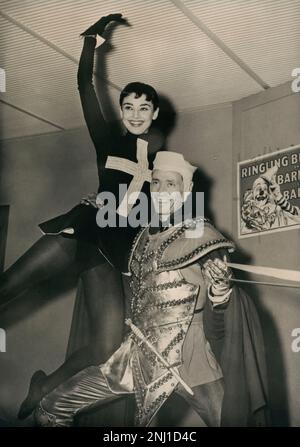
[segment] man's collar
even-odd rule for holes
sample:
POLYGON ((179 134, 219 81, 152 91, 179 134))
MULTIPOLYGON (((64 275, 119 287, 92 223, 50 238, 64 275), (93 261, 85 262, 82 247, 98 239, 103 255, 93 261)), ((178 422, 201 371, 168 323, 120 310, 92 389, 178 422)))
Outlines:
POLYGON ((169 218, 163 221, 160 219, 153 224, 150 224, 149 228, 149 232, 151 235, 160 232, 162 232, 174 225, 174 214, 172 214, 169 218))

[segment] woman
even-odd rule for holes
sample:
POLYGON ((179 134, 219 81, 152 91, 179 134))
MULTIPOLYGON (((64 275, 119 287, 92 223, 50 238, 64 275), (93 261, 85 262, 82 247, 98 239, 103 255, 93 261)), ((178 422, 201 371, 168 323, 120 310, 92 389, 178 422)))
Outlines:
MULTIPOLYGON (((75 262, 81 274, 87 313, 89 319, 90 341, 88 345, 77 351, 57 370, 48 376, 42 371, 37 371, 32 377, 28 395, 21 407, 18 417, 25 418, 30 414, 40 399, 67 379, 87 366, 100 363, 107 359, 122 341, 124 312, 120 271, 126 271, 126 262, 128 250, 138 229, 134 228, 98 228, 96 221, 97 207, 94 199, 88 198, 67 213, 41 224, 40 227, 44 234, 20 259, 0 276, 0 306, 7 304, 28 288, 67 269, 75 262)), ((137 141, 138 137, 148 142, 148 151, 151 160, 163 144, 160 134, 149 128, 158 114, 158 95, 151 86, 139 83, 128 84, 120 94, 120 113, 126 131, 125 135, 110 130, 102 114, 92 82, 96 34, 100 35, 104 32, 106 25, 112 21, 126 23, 121 14, 113 14, 102 18, 82 34, 84 38, 84 44, 78 68, 78 86, 85 119, 96 150, 99 184, 98 192, 109 191, 117 196, 120 183, 129 185, 133 176, 125 172, 105 168, 108 156, 116 156, 137 162, 137 141)), ((148 192, 148 186, 145 182, 141 191, 148 192)))

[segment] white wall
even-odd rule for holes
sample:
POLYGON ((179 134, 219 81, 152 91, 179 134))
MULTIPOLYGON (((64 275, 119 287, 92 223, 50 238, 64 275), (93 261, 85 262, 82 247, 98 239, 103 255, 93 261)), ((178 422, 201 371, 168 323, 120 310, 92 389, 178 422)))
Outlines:
POLYGON ((187 160, 199 167, 210 180, 211 184, 209 200, 215 223, 219 229, 230 233, 232 226, 232 208, 231 204, 232 200, 232 110, 231 105, 218 106, 188 113, 183 113, 178 115, 176 131, 170 136, 168 149, 183 153, 187 160))
MULTIPOLYGON (((93 147, 86 129, 79 130, 20 139, 14 139, 2 142, 1 153, 1 186, 0 204, 10 204, 10 212, 5 264, 6 268, 22 255, 42 234, 37 226, 40 222, 66 211, 76 204, 83 195, 98 188, 93 147)), ((0 326, 7 330, 7 353, 0 353, 0 418, 7 420, 14 424, 18 408, 25 396, 32 373, 38 369, 43 369, 48 373, 57 368, 64 360, 70 326, 75 294, 75 290, 64 287, 60 288, 54 281, 43 287, 36 288, 22 296, 17 303, 12 303, 6 311, 0 315, 0 326), (53 296, 54 289, 58 296, 53 296)))
MULTIPOLYGON (((300 426, 300 396, 298 391, 300 387, 300 353, 294 353, 291 348, 292 339, 291 335, 292 329, 300 327, 300 310, 299 289, 257 286, 255 299, 260 308, 260 314, 262 318, 268 361, 271 405, 274 423, 278 425, 288 423, 292 426, 300 426)), ((300 144, 300 94, 292 94, 290 82, 281 86, 239 101, 234 105, 233 122, 233 185, 236 185, 236 165, 238 160, 245 160, 266 153, 300 144)), ((249 262, 258 265, 299 270, 300 264, 300 230, 294 230, 243 239, 239 240, 239 246, 250 257, 249 262)), ((236 206, 233 206, 233 228, 235 240, 237 238, 237 225, 236 206)), ((266 280, 269 278, 255 277, 251 279, 266 280)))

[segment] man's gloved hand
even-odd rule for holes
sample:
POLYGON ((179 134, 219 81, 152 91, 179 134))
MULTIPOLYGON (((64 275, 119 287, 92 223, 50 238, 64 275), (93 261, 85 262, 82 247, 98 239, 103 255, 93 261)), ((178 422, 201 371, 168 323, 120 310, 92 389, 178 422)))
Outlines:
POLYGON ((103 17, 87 29, 82 33, 79 35, 84 36, 98 35, 102 36, 103 31, 104 32, 105 28, 110 22, 115 21, 116 21, 122 24, 127 24, 128 26, 128 23, 126 19, 122 17, 122 14, 116 13, 117 14, 112 14, 103 17))
POLYGON ((205 262, 202 269, 204 277, 207 280, 211 287, 211 291, 214 296, 219 297, 223 296, 227 294, 231 288, 230 281, 231 276, 232 278, 232 273, 230 269, 227 264, 227 259, 224 255, 223 261, 217 257, 215 260, 209 260, 205 262))

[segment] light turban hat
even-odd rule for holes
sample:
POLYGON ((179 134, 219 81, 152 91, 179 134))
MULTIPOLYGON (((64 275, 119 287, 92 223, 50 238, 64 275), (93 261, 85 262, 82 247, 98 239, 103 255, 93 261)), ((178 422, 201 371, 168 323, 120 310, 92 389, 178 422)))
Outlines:
POLYGON ((183 177, 184 183, 188 183, 192 181, 193 175, 197 168, 184 159, 183 154, 169 151, 158 151, 153 163, 153 170, 159 170, 175 172, 179 173, 183 177))

